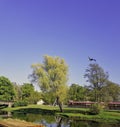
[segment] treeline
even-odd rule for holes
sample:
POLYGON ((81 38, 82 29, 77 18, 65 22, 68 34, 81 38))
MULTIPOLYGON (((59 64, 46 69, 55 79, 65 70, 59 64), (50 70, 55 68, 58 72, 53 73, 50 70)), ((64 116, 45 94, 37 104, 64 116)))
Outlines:
POLYGON ((0 100, 5 101, 15 101, 16 105, 31 104, 36 104, 41 98, 45 103, 46 104, 53 104, 58 96, 60 100, 60 102, 67 103, 69 99, 70 100, 83 101, 93 101, 100 102, 105 101, 103 102, 114 101, 120 101, 120 85, 113 82, 109 81, 109 76, 107 72, 105 72, 103 68, 99 66, 100 65, 95 62, 89 64, 87 69, 85 71, 84 77, 88 83, 87 82, 88 85, 83 86, 79 84, 71 84, 71 86, 70 87, 67 83, 69 75, 68 74, 68 66, 65 61, 66 60, 59 58, 61 57, 44 56, 44 59, 42 63, 38 63, 31 66, 33 71, 29 76, 31 80, 31 84, 29 83, 25 83, 22 85, 17 85, 16 83, 12 83, 9 79, 3 76, 0 77, 0 100), (35 91, 33 83, 40 87, 40 91, 35 91))
POLYGON ((20 106, 26 105, 29 104, 36 104, 37 102, 41 97, 41 93, 37 91, 35 91, 33 84, 27 83, 22 84, 24 85, 17 85, 16 83, 12 83, 9 79, 3 76, 1 76, 0 79, 0 101, 13 101, 15 102, 15 106, 19 105, 20 106))
POLYGON ((81 86, 77 84, 72 84, 69 89, 68 99, 70 100, 81 101, 87 101, 102 102, 118 101, 120 101, 120 86, 117 84, 110 81, 107 81, 105 86, 102 86, 102 89, 101 87, 99 91, 99 89, 95 91, 95 88, 93 88, 89 86, 81 86), (97 94, 97 101, 95 95, 97 94))

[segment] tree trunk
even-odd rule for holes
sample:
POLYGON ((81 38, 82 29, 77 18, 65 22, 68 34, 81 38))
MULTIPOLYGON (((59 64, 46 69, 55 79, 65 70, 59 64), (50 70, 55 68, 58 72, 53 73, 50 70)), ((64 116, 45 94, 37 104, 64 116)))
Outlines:
POLYGON ((57 98, 56 98, 53 104, 53 106, 56 106, 57 104, 57 98))
POLYGON ((58 123, 57 127, 61 127, 62 121, 62 117, 61 117, 58 123))
POLYGON ((63 112, 62 105, 60 101, 58 95, 57 97, 57 103, 60 109, 60 112, 63 112))

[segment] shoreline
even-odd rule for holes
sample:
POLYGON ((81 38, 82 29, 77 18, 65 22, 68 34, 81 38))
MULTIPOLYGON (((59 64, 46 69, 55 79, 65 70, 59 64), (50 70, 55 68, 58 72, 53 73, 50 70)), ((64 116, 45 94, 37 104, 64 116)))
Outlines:
POLYGON ((99 113, 101 114, 95 115, 89 115, 88 113, 89 109, 81 108, 74 108, 64 107, 63 110, 65 112, 60 112, 58 107, 49 106, 45 105, 31 105, 22 107, 10 108, 1 109, 4 111, 9 111, 11 112, 18 111, 22 113, 22 112, 29 113, 27 112, 31 113, 36 114, 34 113, 38 113, 42 114, 41 113, 45 114, 48 113, 52 115, 58 115, 62 117, 71 118, 69 119, 85 120, 95 121, 99 122, 116 123, 120 123, 120 110, 115 111, 109 110, 104 110, 99 113))
POLYGON ((0 122, 0 126, 3 127, 45 127, 43 125, 39 125, 29 122, 22 120, 9 118, 7 119, 1 119, 0 122))

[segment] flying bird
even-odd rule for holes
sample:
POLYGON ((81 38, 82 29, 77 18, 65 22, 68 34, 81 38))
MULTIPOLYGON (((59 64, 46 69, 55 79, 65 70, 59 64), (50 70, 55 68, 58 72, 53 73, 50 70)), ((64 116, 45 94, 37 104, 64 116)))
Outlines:
POLYGON ((96 59, 88 57, 89 61, 96 61, 96 59))

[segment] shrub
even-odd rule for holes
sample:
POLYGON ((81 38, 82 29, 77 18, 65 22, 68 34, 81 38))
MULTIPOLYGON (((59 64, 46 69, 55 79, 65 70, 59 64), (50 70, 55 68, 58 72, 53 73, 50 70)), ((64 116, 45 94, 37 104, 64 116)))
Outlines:
POLYGON ((18 101, 14 103, 13 107, 26 106, 29 104, 25 101, 18 101))
POLYGON ((101 106, 98 104, 93 104, 89 110, 89 114, 94 115, 95 115, 99 114, 101 110, 101 106))

